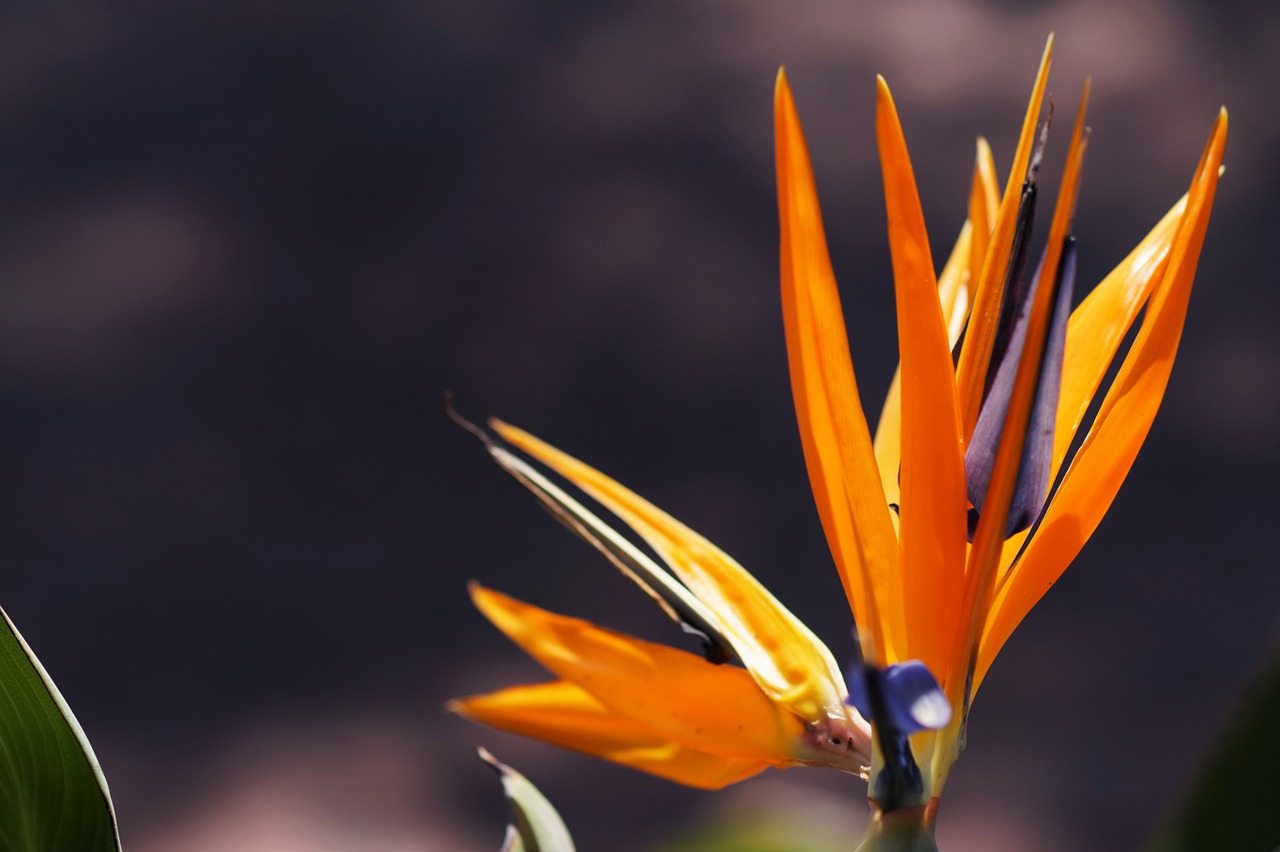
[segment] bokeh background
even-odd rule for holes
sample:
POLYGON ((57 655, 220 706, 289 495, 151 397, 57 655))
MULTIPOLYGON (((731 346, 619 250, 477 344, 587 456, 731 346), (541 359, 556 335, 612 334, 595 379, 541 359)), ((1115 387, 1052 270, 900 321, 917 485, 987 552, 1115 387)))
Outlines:
MULTIPOLYGON (((1219 104, 1232 108, 1228 161, 1170 394, 1131 477, 1091 544, 1010 642, 977 701, 969 749, 950 783, 939 829, 944 849, 1128 850, 1173 804, 1277 629, 1280 390, 1278 191, 1280 6, 1257 3, 929 0, 782 3, 760 0, 371 2, 98 3, 56 1, 0 9, 0 543, 0 599, 57 680, 96 746, 113 788, 126 847, 139 852, 496 849, 505 813, 494 777, 470 752, 477 741, 523 770, 558 804, 584 849, 654 850, 745 812, 780 812, 816 834, 855 837, 865 817, 862 782, 812 770, 777 771, 718 794, 696 792, 442 715, 446 698, 542 676, 468 606, 463 584, 473 577, 534 602, 658 639, 674 638, 670 626, 604 562, 549 521, 441 411, 446 387, 473 419, 497 413, 600 466, 734 553, 843 656, 850 622, 811 502, 792 413, 778 306, 770 108, 775 69, 786 63, 811 144, 864 397, 877 407, 896 362, 889 267, 873 133, 874 73, 886 74, 902 113, 937 257, 961 226, 975 136, 987 133, 1004 170, 1045 34, 1059 37, 1051 88, 1065 114, 1092 73, 1092 137, 1078 219, 1082 282, 1097 281, 1185 189, 1219 104)), ((1054 187, 1067 122, 1061 120, 1047 172, 1054 187)))

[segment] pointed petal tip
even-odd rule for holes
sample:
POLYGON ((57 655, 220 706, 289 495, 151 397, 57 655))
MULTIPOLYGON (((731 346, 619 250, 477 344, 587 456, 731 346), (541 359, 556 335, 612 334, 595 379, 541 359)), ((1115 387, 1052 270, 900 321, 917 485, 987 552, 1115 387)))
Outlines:
POLYGON ((473 746, 478 758, 492 769, 501 777, 505 777, 508 772, 511 771, 510 767, 500 761, 490 752, 483 746, 477 744, 473 746))
POLYGON ((793 100, 789 83, 784 66, 780 66, 775 79, 774 104, 775 116, 786 107, 791 104, 793 100))

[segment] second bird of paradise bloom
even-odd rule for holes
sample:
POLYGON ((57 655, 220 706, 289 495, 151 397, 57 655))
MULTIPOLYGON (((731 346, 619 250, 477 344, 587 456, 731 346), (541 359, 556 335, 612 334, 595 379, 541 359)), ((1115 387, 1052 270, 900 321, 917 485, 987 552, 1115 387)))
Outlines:
POLYGON ((470 425, 497 461, 573 531, 598 549, 703 646, 700 654, 648 642, 538 608, 472 583, 471 596, 483 614, 557 678, 456 700, 449 709, 482 723, 595 755, 694 787, 721 788, 772 767, 828 766, 868 778, 872 815, 863 849, 931 848, 938 798, 964 745, 969 706, 1005 640, 1085 544, 1114 498, 1150 428, 1168 382, 1219 177, 1227 128, 1225 109, 1218 116, 1187 192, 1131 253, 1072 310, 1076 253, 1072 222, 1087 138, 1085 85, 1043 251, 1036 265, 1028 262, 1047 119, 1039 129, 1053 40, 1043 55, 1003 194, 987 144, 979 139, 966 220, 949 259, 936 274, 905 139, 888 85, 879 78, 876 123, 897 304, 900 362, 873 437, 860 400, 804 138, 785 74, 778 74, 774 107, 783 315, 795 408, 817 509, 856 624, 862 652, 847 681, 831 651, 736 561, 704 538, 602 473, 519 429, 491 420, 494 437, 470 425), (614 514, 657 554, 660 565, 525 459, 539 461, 614 514), (1142 319, 1121 359, 1121 346, 1141 312, 1142 319), (1105 390, 1103 380, 1117 358, 1119 369, 1105 390), (1083 422, 1100 394, 1094 418, 1083 422))

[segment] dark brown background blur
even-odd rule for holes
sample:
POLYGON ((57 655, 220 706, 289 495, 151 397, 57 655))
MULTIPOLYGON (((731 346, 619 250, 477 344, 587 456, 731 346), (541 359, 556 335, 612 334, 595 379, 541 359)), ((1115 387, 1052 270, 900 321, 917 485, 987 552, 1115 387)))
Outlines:
MULTIPOLYGON (((662 639, 675 635, 602 560, 551 524, 441 413, 445 387, 472 417, 500 414, 605 469, 734 553, 844 657, 850 622, 810 500, 791 407, 778 306, 770 114, 774 72, 786 63, 810 139, 864 396, 877 409, 895 362, 892 297, 873 134, 874 72, 887 75, 901 111, 939 261, 962 223, 974 137, 986 133, 1005 167, 1045 34, 1059 34, 1051 88, 1066 115, 1087 72, 1094 74, 1093 133, 1078 220, 1083 287, 1101 278, 1185 188, 1219 104, 1232 108, 1228 161, 1170 394, 1129 481, 1090 546, 1007 647, 975 706, 969 750, 949 785, 939 836, 946 849, 1130 849, 1175 797, 1277 626, 1276 494, 1280 385, 1275 92, 1280 11, 1268 4, 1053 2, 590 2, 547 4, 486 0, 335 3, 8 3, 0 13, 0 389, 3 456, 0 599, 54 675, 99 750, 132 851, 496 849, 505 812, 493 777, 469 752, 480 741, 530 775, 557 802, 584 849, 648 850, 711 815, 755 803, 860 830, 865 785, 827 772, 776 772, 719 794, 699 793, 440 715, 445 698, 542 676, 468 607, 463 584, 472 577, 549 607, 662 639)), ((1056 176, 1064 121, 1047 172, 1056 176)))

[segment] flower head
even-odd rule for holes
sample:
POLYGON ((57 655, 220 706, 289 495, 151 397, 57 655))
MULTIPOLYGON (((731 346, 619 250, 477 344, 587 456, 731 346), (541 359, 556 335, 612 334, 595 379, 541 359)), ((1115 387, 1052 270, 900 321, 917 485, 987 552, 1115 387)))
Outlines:
POLYGON ((477 430, 495 460, 571 529, 606 555, 687 631, 701 637, 704 655, 649 643, 541 610, 473 584, 472 597, 485 615, 559 679, 456 700, 450 708, 482 722, 597 755, 694 786, 721 787, 772 766, 824 765, 872 776, 871 794, 883 812, 924 806, 939 794, 962 747, 969 705, 1003 642, 1084 545, 1113 499, 1150 427, 1168 381, 1221 166, 1227 123, 1220 113, 1188 191, 1142 241, 1073 311, 1076 247, 1071 225, 1087 137, 1084 88, 1043 253, 1036 265, 1028 263, 1047 120, 1038 134, 1053 40, 1044 53, 1003 193, 987 145, 980 139, 966 221, 948 261, 936 274, 905 139, 888 85, 879 79, 876 121, 897 302, 900 363, 873 436, 863 413, 804 137, 786 77, 780 72, 774 97, 783 315, 796 413, 818 512, 859 633, 862 658, 848 685, 829 649, 733 559, 696 533, 593 468, 516 428, 493 420, 497 439, 477 430), (665 564, 658 564, 522 458, 520 452, 553 470, 625 522, 665 564), (1121 346, 1141 311, 1143 319, 1122 359, 1121 346), (1103 393, 1103 379, 1119 357, 1117 375, 1103 393), (1085 427, 1085 416, 1101 392, 1096 416, 1085 427))

